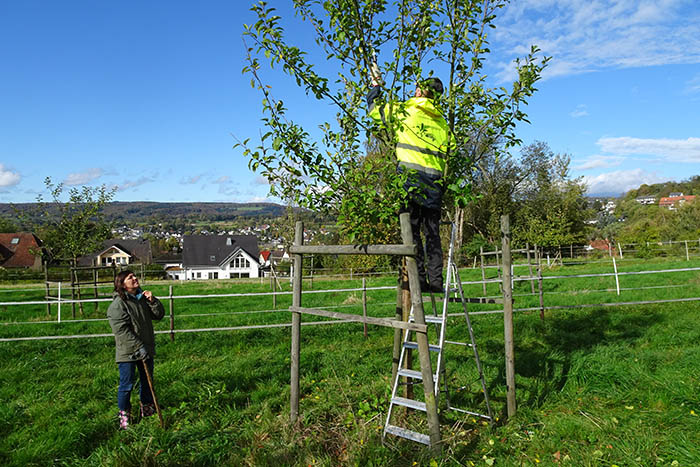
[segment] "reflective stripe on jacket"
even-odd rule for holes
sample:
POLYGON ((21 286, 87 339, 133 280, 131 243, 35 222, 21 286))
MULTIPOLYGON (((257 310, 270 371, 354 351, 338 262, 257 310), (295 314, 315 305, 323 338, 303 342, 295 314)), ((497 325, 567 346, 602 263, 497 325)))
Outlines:
POLYGON ((451 140, 448 124, 435 106, 432 99, 421 97, 415 97, 401 103, 386 103, 382 105, 373 105, 381 91, 380 87, 370 89, 367 99, 370 109, 369 116, 377 122, 391 128, 390 122, 396 121, 396 155, 399 167, 417 171, 418 178, 407 182, 408 186, 416 188, 413 192, 413 200, 424 206, 439 209, 441 202, 443 188, 440 184, 446 164, 447 150, 451 140))

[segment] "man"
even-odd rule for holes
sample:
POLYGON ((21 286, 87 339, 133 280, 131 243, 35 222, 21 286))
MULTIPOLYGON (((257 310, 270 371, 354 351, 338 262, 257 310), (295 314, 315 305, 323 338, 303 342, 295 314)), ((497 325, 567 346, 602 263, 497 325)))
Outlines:
POLYGON ((439 229, 443 190, 442 179, 446 164, 447 151, 451 138, 447 123, 435 105, 435 100, 439 98, 443 91, 443 84, 437 77, 429 78, 418 83, 414 97, 403 103, 374 105, 381 92, 381 80, 378 76, 377 69, 373 67, 372 87, 367 96, 370 117, 386 126, 395 133, 398 171, 407 173, 407 179, 404 187, 407 193, 405 209, 410 213, 414 241, 418 248, 418 253, 416 259, 423 292, 442 292, 443 287, 442 266, 443 259, 439 229), (425 245, 427 252, 427 267, 424 259, 421 229, 425 232, 425 245))

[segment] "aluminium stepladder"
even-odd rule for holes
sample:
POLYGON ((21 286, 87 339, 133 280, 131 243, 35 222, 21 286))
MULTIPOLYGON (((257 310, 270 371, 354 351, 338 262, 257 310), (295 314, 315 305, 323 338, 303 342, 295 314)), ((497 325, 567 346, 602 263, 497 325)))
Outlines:
MULTIPOLYGON (((438 340, 436 344, 429 344, 430 353, 437 353, 436 370, 432 375, 436 402, 441 391, 445 394, 446 408, 487 420, 493 421, 489 398, 484 376, 466 303, 473 301, 481 302, 483 301, 465 298, 458 270, 454 260, 454 250, 456 227, 452 222, 451 236, 442 310, 441 315, 437 314, 434 297, 431 296, 433 316, 424 315, 425 324, 431 323, 435 325, 436 333, 438 340), (446 376, 444 361, 444 349, 446 344, 460 345, 472 348, 474 359, 478 373, 485 402, 487 414, 480 413, 452 406, 450 402, 448 382, 446 376), (461 302, 469 333, 470 343, 451 341, 446 340, 446 331, 448 315, 448 306, 450 302, 461 302), (444 389, 440 390, 441 381, 444 389)), ((383 433, 383 437, 390 434, 424 444, 431 445, 430 436, 415 430, 391 424, 392 416, 397 405, 419 411, 426 412, 426 404, 418 400, 401 397, 396 394, 401 384, 401 377, 407 378, 408 384, 420 384, 423 378, 421 371, 404 368, 407 351, 418 348, 418 344, 410 339, 411 331, 405 330, 399 360, 399 368, 393 382, 391 398, 383 433)), ((409 321, 414 321, 412 308, 409 321)))

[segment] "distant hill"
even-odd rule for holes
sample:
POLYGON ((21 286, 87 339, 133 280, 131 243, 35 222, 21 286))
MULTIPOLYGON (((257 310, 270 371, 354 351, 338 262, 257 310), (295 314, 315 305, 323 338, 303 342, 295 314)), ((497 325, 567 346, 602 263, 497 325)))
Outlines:
POLYGON ((650 185, 642 184, 639 188, 628 191, 624 196, 625 199, 632 199, 643 196, 656 196, 657 198, 669 196, 671 192, 681 192, 685 195, 700 195, 700 175, 695 175, 686 180, 678 182, 672 181, 650 185))
MULTIPOLYGON (((227 221, 244 218, 276 218, 285 214, 285 207, 274 203, 234 203, 212 202, 171 203, 167 202, 112 202, 105 206, 105 215, 108 221, 144 222, 153 219, 192 219, 208 221, 227 221)), ((0 217, 11 218, 16 216, 11 204, 0 203, 0 217)), ((21 210, 30 208, 37 203, 16 203, 15 207, 21 210)))

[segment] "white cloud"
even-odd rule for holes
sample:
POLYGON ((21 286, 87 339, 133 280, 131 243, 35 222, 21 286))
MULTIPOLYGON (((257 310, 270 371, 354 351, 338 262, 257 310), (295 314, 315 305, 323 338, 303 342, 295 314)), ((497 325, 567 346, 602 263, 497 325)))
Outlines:
POLYGON ((631 170, 623 170, 600 174, 596 176, 584 176, 583 180, 588 187, 588 194, 594 195, 599 194, 620 194, 639 187, 642 184, 651 184, 665 182, 668 180, 654 173, 649 173, 641 169, 633 169, 631 170))
POLYGON ((64 181, 65 185, 72 186, 79 185, 83 185, 91 182, 99 178, 104 174, 104 170, 100 168, 90 168, 82 172, 74 173, 69 174, 64 181))
POLYGON ((579 164, 573 167, 576 170, 587 170, 599 168, 608 168, 618 166, 624 161, 624 157, 615 156, 593 155, 588 158, 579 164))
POLYGON ((266 186, 264 185, 269 185, 268 179, 265 177, 261 175, 257 175, 250 184, 257 185, 261 185, 266 186))
POLYGON ((696 94, 700 93, 700 73, 693 78, 687 82, 684 91, 687 94, 696 94))
POLYGON ((671 161, 677 162, 700 163, 700 138, 674 139, 648 139, 628 137, 610 137, 608 138, 601 138, 596 142, 604 152, 620 156, 629 155, 643 155, 656 156, 671 161))
POLYGON ((117 191, 124 191, 131 188, 139 187, 144 184, 156 181, 152 178, 143 176, 136 180, 131 180, 124 182, 120 184, 116 187, 117 191))
POLYGON ((222 176, 212 182, 216 184, 230 183, 230 179, 231 180, 229 176, 222 176))
POLYGON ((202 176, 203 175, 194 175, 192 176, 183 178, 180 183, 185 185, 190 184, 194 184, 198 183, 202 176))
POLYGON ((251 203, 258 202, 275 202, 269 198, 265 197, 258 196, 254 196, 250 198, 245 202, 251 203))
POLYGON ((19 174, 8 169, 2 164, 0 164, 0 187, 7 187, 16 185, 20 182, 21 178, 19 174))
POLYGON ((588 115, 587 106, 583 104, 581 104, 577 106, 575 110, 570 113, 571 118, 579 118, 588 115))
POLYGON ((510 3, 496 20, 497 24, 491 43, 494 51, 506 57, 507 62, 501 62, 499 77, 504 81, 512 79, 514 73, 510 57, 521 56, 528 51, 531 44, 539 45, 543 54, 554 57, 544 76, 568 75, 606 68, 623 68, 672 64, 689 64, 700 63, 700 36, 697 25, 700 21, 700 8, 696 8, 697 0, 661 0, 653 1, 625 0, 518 0, 510 3))

